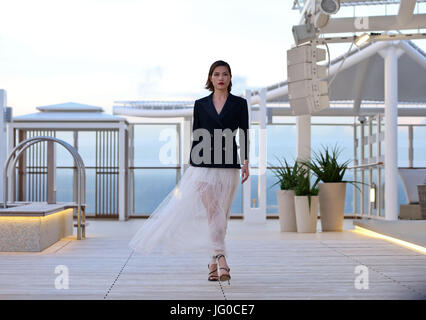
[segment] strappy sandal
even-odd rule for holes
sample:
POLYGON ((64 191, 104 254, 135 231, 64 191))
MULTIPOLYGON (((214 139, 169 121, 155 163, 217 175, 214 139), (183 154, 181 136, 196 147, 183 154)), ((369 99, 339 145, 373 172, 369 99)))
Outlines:
MULTIPOLYGON (((229 281, 231 278, 230 273, 229 275, 230 270, 229 266, 228 268, 224 267, 221 267, 218 269, 223 270, 224 270, 228 273, 225 273, 221 271, 220 274, 219 280, 222 282, 223 281, 228 281, 228 284, 230 284, 229 281)), ((218 255, 215 257, 219 260, 221 257, 225 258, 225 256, 221 254, 219 255, 218 255)))
MULTIPOLYGON (((208 280, 211 281, 218 281, 217 266, 217 264, 212 264, 213 268, 215 265, 216 267, 215 269, 210 271, 209 273, 209 275, 208 280)), ((208 264, 208 269, 210 270, 210 264, 208 264)))

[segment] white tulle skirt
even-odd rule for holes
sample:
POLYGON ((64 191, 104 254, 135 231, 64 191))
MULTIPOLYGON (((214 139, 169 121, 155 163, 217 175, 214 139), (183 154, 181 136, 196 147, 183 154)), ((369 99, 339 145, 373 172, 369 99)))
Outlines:
POLYGON ((129 245, 132 249, 141 254, 150 254, 156 252, 170 255, 194 252, 205 253, 209 255, 222 254, 226 255, 225 238, 232 203, 239 183, 240 169, 236 168, 221 168, 195 167, 190 165, 185 172, 176 186, 163 200, 132 238, 129 245))

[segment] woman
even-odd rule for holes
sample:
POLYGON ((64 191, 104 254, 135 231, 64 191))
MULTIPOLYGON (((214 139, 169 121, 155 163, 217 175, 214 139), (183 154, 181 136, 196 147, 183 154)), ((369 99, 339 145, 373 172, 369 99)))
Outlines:
POLYGON ((209 271, 208 281, 230 281, 230 270, 226 260, 225 236, 232 203, 238 186, 239 170, 242 169, 242 184, 246 181, 249 175, 248 162, 249 147, 248 130, 249 125, 247 101, 243 98, 231 94, 232 80, 231 68, 228 63, 218 60, 211 65, 205 88, 213 92, 210 95, 195 101, 193 115, 193 139, 190 157, 190 164, 177 185, 160 204, 131 240, 129 245, 136 251, 144 253, 150 253, 158 248, 168 253, 187 252, 197 250, 206 250, 212 257, 208 265, 209 271), (238 160, 235 138, 237 129, 239 129, 240 156, 238 160), (219 263, 220 277, 217 267, 219 263))

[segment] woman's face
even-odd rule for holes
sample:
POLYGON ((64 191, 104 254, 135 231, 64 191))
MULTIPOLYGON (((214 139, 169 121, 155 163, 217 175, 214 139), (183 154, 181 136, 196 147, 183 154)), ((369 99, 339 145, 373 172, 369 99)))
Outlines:
POLYGON ((227 90, 232 78, 226 66, 219 66, 214 69, 214 70, 211 77, 211 81, 214 87, 215 91, 218 90, 227 90))

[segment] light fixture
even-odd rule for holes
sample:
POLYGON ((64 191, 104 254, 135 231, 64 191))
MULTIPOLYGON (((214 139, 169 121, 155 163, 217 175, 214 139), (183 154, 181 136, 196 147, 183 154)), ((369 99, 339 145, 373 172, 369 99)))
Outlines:
POLYGON ((370 204, 374 210, 375 208, 376 210, 376 184, 373 182, 370 188, 370 196, 369 198, 370 204))
POLYGON ((363 34, 355 38, 355 42, 354 42, 357 47, 360 47, 366 43, 370 40, 370 35, 367 33, 363 33, 363 34))
POLYGON ((315 27, 320 29, 325 27, 328 24, 330 17, 328 14, 325 14, 321 12, 318 12, 314 17, 314 23, 315 27))
POLYGON ((320 4, 320 8, 325 14, 329 14, 328 15, 337 13, 340 8, 340 0, 321 0, 320 4))
POLYGON ((292 27, 292 31, 296 46, 310 41, 315 39, 316 38, 316 34, 314 26, 312 24, 308 23, 308 24, 299 25, 295 25, 292 27))
POLYGON ((314 10, 315 12, 313 16, 313 20, 312 20, 316 28, 321 29, 325 27, 328 23, 330 19, 330 15, 337 13, 340 8, 340 0, 316 0, 315 3, 315 8, 314 10), (319 10, 318 8, 319 5, 319 10))

